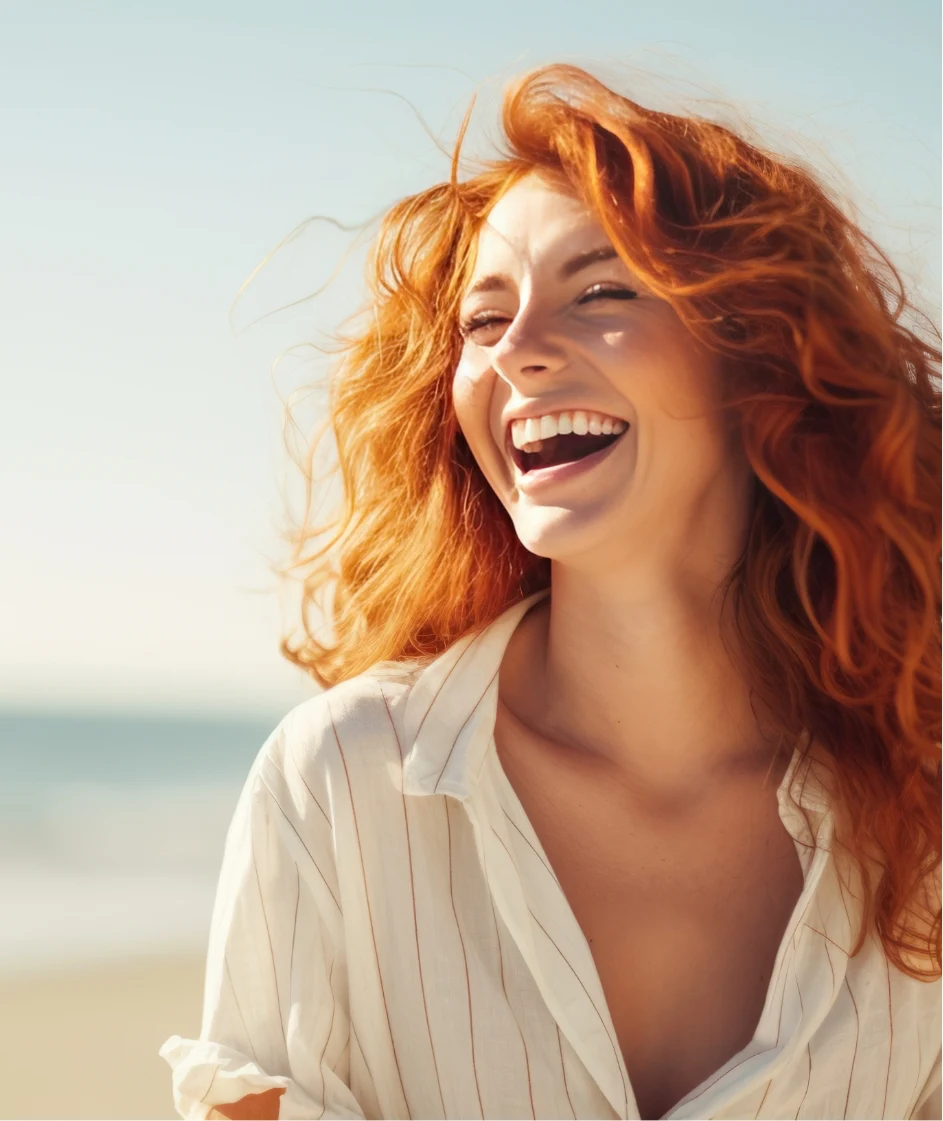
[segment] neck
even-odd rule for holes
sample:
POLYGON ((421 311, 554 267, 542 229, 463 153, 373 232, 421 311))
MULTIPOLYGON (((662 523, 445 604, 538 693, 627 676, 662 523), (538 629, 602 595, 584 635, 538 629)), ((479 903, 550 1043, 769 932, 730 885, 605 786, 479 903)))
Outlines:
POLYGON ((771 778, 789 762, 779 754, 783 741, 756 697, 751 708, 748 684, 739 675, 721 637, 725 626, 715 582, 672 586, 652 580, 642 592, 638 581, 602 582, 554 565, 551 597, 535 606, 516 629, 501 668, 501 697, 513 715, 537 734, 611 767, 640 796, 671 797, 702 789, 705 784, 766 772, 771 778))

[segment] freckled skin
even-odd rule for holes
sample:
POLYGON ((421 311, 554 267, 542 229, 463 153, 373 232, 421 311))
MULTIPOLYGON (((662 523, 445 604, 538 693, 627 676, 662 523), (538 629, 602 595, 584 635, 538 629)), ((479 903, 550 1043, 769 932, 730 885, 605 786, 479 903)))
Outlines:
POLYGON ((706 474, 718 471, 731 458, 731 442, 716 414, 718 383, 715 358, 702 352, 668 303, 654 296, 618 259, 596 262, 569 279, 557 279, 559 264, 579 252, 610 244, 598 222, 578 202, 534 180, 525 180, 498 201, 481 233, 473 280, 494 273, 506 274, 511 282, 504 291, 475 294, 462 303, 462 320, 488 312, 498 319, 468 337, 453 379, 453 402, 462 430, 486 478, 508 510, 522 543, 539 555, 583 560, 604 544, 609 565, 623 559, 613 555, 612 523, 621 520, 656 529, 667 497, 681 513, 696 502, 706 474), (565 503, 520 494, 504 446, 502 416, 509 405, 532 400, 562 401, 574 398, 633 425, 622 439, 622 474, 607 471, 570 486, 565 503), (637 299, 606 298, 602 292, 629 288, 637 299))
POLYGON ((609 243, 597 221, 579 202, 532 177, 511 188, 495 206, 481 232, 469 290, 484 277, 504 275, 502 289, 465 295, 460 312, 465 331, 481 316, 493 320, 468 334, 453 379, 453 406, 471 450, 527 549, 551 560, 551 596, 530 610, 511 636, 500 670, 495 742, 499 760, 543 846, 593 955, 642 1118, 658 1118, 750 1041, 762 1009, 778 947, 804 883, 796 849, 779 816, 775 792, 788 760, 774 755, 779 730, 742 678, 726 646, 718 588, 744 547, 754 480, 740 440, 721 410, 724 369, 719 358, 698 345, 668 302, 657 297, 619 260, 599 261, 563 280, 560 267, 574 256, 609 243), (532 496, 520 490, 505 445, 505 412, 537 401, 545 413, 580 406, 625 419, 631 426, 603 461, 581 476, 532 496), (587 297, 606 289, 631 289, 639 298, 587 297))
POLYGON ((759 716, 723 639, 717 590, 744 547, 755 480, 737 430, 722 409, 724 361, 693 338, 669 302, 655 295, 619 258, 595 261, 566 277, 564 265, 592 249, 612 247, 598 221, 581 203, 533 175, 516 184, 496 203, 479 233, 475 264, 458 312, 465 341, 453 378, 452 393, 457 419, 476 461, 513 523, 518 538, 533 553, 551 559, 552 599, 534 609, 535 648, 528 670, 519 715, 544 734, 607 759, 634 785, 671 798, 744 752, 756 754, 759 716), (581 406, 624 419, 630 425, 597 466, 540 494, 523 493, 504 439, 507 412, 525 406, 548 412, 581 406), (497 289, 475 292, 476 285, 491 277, 501 281, 497 289))
MULTIPOLYGON (((747 694, 718 643, 712 593, 743 545, 752 477, 738 440, 718 410, 723 372, 716 357, 698 346, 668 302, 655 296, 619 259, 600 260, 563 279, 559 267, 576 255, 609 244, 600 224, 578 201, 531 177, 505 193, 482 228, 471 284, 488 275, 504 274, 504 287, 464 298, 460 316, 492 319, 468 335, 453 378, 453 407, 473 455, 528 550, 552 560, 552 599, 531 610, 513 634, 502 665, 495 740, 500 762, 543 846, 593 954, 642 1118, 662 1117, 686 1093, 748 1042, 759 1018, 778 945, 804 881, 792 840, 780 823, 774 793, 783 765, 763 784, 770 757, 747 694), (521 493, 505 448, 505 410, 534 400, 550 411, 579 406, 626 420, 631 426, 604 465, 543 497, 521 493)), ((244 1119, 278 1118, 281 1088, 216 1107, 209 1116, 244 1119)))

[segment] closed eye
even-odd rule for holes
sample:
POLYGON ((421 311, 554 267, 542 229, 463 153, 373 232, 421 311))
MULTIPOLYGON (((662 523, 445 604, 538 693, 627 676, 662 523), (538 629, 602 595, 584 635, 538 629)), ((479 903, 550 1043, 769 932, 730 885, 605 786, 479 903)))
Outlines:
MULTIPOLYGON (((582 304, 604 299, 632 300, 638 298, 638 292, 627 288, 614 286, 605 287, 597 283, 579 297, 576 302, 582 304)), ((476 332, 502 322, 510 322, 509 318, 505 316, 497 316, 490 313, 481 313, 460 323, 459 330, 462 336, 467 339, 473 339, 476 332)))
POLYGON ((637 299, 638 293, 633 290, 622 287, 604 287, 600 285, 595 285, 581 296, 577 302, 582 304, 600 298, 627 299, 637 299))
POLYGON ((461 334, 466 338, 471 338, 477 331, 500 322, 508 322, 507 317, 488 315, 490 314, 481 314, 483 315, 473 317, 461 323, 459 329, 461 334))

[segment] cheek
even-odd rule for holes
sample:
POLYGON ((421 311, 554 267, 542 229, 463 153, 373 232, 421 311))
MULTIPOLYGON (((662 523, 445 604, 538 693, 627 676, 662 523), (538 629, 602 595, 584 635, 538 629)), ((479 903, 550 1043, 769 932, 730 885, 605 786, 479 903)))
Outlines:
POLYGON ((457 365, 452 381, 452 399, 458 421, 472 448, 487 430, 491 395, 494 382, 494 373, 483 356, 477 358, 463 354, 457 365))
POLYGON ((601 323, 593 334, 591 343, 595 358, 602 363, 609 374, 618 371, 631 375, 636 367, 644 368, 650 365, 653 358, 663 355, 664 344, 652 324, 615 322, 601 323))
POLYGON ((642 409, 650 408, 667 417, 700 417, 712 411, 719 390, 714 357, 699 349, 683 327, 670 320, 652 322, 602 333, 599 353, 612 382, 633 404, 642 409))

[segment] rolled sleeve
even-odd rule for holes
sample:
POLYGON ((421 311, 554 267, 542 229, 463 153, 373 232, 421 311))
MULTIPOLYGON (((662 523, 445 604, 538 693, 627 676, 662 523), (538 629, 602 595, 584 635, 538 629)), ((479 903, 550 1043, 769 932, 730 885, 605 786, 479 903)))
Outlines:
POLYGON ((349 1087, 350 1026, 347 1002, 347 969, 327 798, 310 774, 299 771, 291 752, 291 718, 286 718, 261 749, 242 791, 227 836, 210 928, 201 1032, 198 1041, 171 1035, 158 1051, 171 1067, 174 1105, 182 1118, 207 1119, 214 1109, 272 1089, 280 1089, 278 1118, 364 1118, 364 1114, 349 1087))

